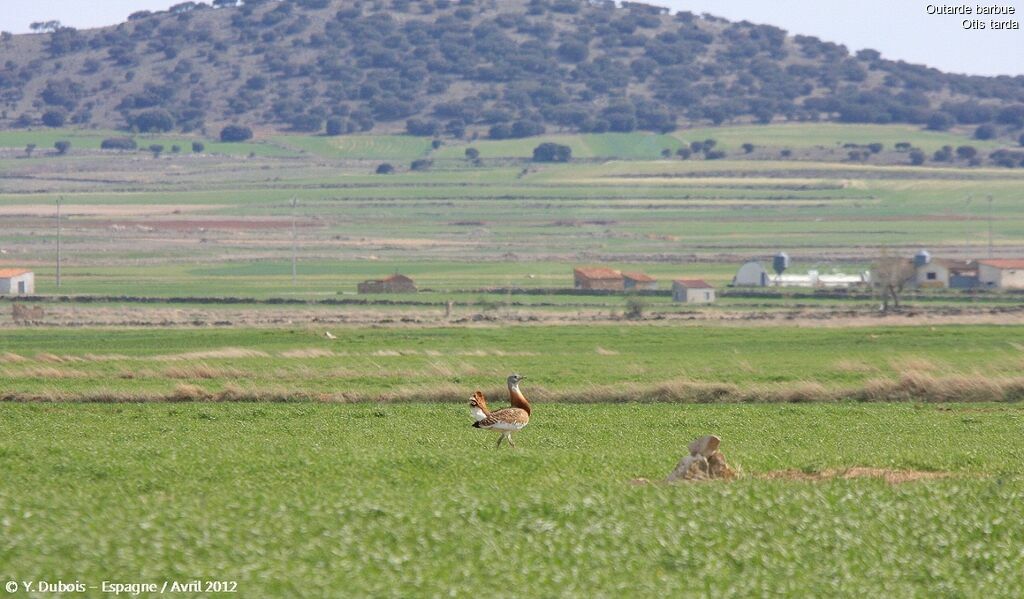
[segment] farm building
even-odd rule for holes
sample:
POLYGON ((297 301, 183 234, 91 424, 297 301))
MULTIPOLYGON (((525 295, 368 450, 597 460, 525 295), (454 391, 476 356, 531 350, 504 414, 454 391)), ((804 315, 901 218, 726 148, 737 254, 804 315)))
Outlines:
POLYGON ((673 301, 689 303, 712 303, 716 300, 714 288, 703 280, 691 279, 682 279, 673 281, 673 301))
POLYGON ((370 280, 365 281, 357 285, 357 290, 359 294, 382 293, 411 293, 417 291, 414 281, 406 276, 397 273, 384 279, 370 280))
POLYGON ((849 288, 867 284, 870 280, 869 272, 856 275, 849 275, 841 273, 822 274, 815 270, 810 270, 805 274, 784 274, 771 277, 771 285, 778 287, 842 288, 849 288))
POLYGON ((770 278, 768 273, 760 263, 756 261, 748 261, 740 267, 732 282, 732 286, 747 286, 764 287, 769 285, 770 278))
POLYGON ((643 273, 635 272, 624 272, 622 274, 625 290, 635 289, 640 290, 653 290, 657 289, 657 279, 643 273))
POLYGON ((623 290, 625 286, 624 278, 621 272, 614 269, 603 267, 583 267, 574 269, 574 288, 579 289, 606 290, 623 290))
POLYGON ((866 283, 870 279, 866 272, 855 276, 841 273, 821 274, 816 270, 810 270, 805 274, 770 274, 758 261, 750 261, 743 264, 733 279, 732 286, 763 287, 771 286, 778 287, 844 288, 858 286, 866 283))
POLYGON ((1006 289, 1024 289, 1024 259, 987 259, 978 261, 978 279, 982 286, 1006 289))
POLYGON ((913 260, 914 268, 914 286, 921 288, 972 288, 978 285, 978 267, 975 262, 933 258, 927 251, 923 250, 915 255, 913 260))
POLYGON ((22 269, 0 269, 0 294, 21 295, 29 295, 35 293, 34 286, 34 272, 22 269))

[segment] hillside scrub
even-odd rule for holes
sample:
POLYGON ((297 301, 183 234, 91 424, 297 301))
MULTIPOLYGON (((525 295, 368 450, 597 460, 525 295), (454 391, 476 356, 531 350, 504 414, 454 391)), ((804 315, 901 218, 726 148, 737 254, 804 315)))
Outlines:
POLYGON ((87 30, 63 26, 43 27, 33 36, 11 35, 4 42, 11 58, 0 71, 0 95, 8 107, 0 128, 64 124, 154 132, 200 130, 209 123, 235 122, 244 126, 308 132, 326 131, 331 135, 406 128, 413 135, 487 135, 493 139, 515 139, 553 131, 586 132, 672 131, 680 124, 830 120, 847 123, 909 123, 941 131, 957 126, 976 127, 985 136, 1015 139, 1024 123, 1024 85, 1019 79, 946 74, 923 66, 888 60, 872 49, 851 54, 845 46, 769 26, 696 15, 633 3, 513 0, 497 3, 415 3, 403 1, 360 3, 345 0, 293 2, 215 2, 215 9, 186 1, 168 11, 139 11, 117 26, 87 30), (628 86, 635 91, 624 97, 617 92, 628 86))

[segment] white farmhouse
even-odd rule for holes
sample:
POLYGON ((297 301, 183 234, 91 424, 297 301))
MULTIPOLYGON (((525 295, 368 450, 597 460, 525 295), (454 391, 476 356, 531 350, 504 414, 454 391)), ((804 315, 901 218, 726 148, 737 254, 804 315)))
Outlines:
POLYGON ((984 287, 993 287, 1003 289, 1024 289, 1024 260, 1018 259, 984 259, 978 261, 978 273, 980 284, 984 287))
POLYGON ((30 295, 35 293, 34 286, 34 272, 22 269, 0 269, 0 294, 9 295, 30 295))

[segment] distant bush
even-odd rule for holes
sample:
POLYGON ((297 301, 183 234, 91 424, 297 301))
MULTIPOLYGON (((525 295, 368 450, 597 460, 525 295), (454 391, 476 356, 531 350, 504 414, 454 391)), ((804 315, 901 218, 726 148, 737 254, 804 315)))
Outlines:
POLYGON ((956 153, 958 158, 966 160, 969 160, 973 158, 977 155, 977 149, 972 146, 963 145, 956 148, 956 153))
POLYGON ((986 124, 977 127, 974 133, 974 138, 980 140, 987 140, 995 138, 997 134, 996 128, 992 125, 986 124))
POLYGON ((930 130, 943 131, 949 129, 954 123, 954 119, 946 113, 934 113, 927 119, 927 128, 930 130))
POLYGON ((323 125, 323 118, 313 114, 302 114, 294 117, 290 120, 291 129, 295 131, 311 133, 319 132, 323 125))
POLYGON ((933 160, 937 162, 950 162, 953 158, 953 150, 952 146, 947 145, 936 151, 933 155, 933 160))
POLYGON ((870 143, 867 147, 869 151, 873 154, 877 154, 881 152, 884 148, 884 144, 875 142, 876 143, 870 143))
POLYGON ((471 160, 477 160, 480 155, 479 151, 476 148, 470 147, 465 149, 465 155, 466 159, 471 160))
POLYGON ((174 128, 174 119, 168 111, 161 109, 142 112, 136 115, 131 119, 131 123, 134 128, 141 132, 167 132, 174 128))
POLYGON ((926 157, 925 153, 918 149, 914 149, 910 151, 909 156, 912 165, 918 166, 924 164, 926 157))
POLYGON ((680 157, 682 160, 686 160, 690 158, 692 154, 692 150, 688 147, 681 147, 676 151, 676 155, 680 157))
POLYGON ((68 114, 64 111, 59 109, 52 109, 45 112, 42 116, 43 124, 49 127, 60 127, 64 125, 68 114))
POLYGON ((568 162, 571 158, 571 147, 550 142, 539 144, 533 151, 533 162, 568 162))
POLYGON ((71 142, 64 140, 59 140, 54 143, 54 147, 57 151, 59 155, 63 155, 67 153, 71 146, 71 142))
POLYGON ((253 135, 252 131, 249 127, 236 125, 228 125, 223 128, 220 133, 220 140, 223 142, 242 142, 251 139, 253 135))
POLYGON ((343 119, 336 117, 332 117, 326 120, 326 134, 330 136, 337 136, 345 133, 345 123, 343 119))
POLYGON ((418 159, 411 162, 410 169, 414 171, 424 171, 429 169, 432 165, 434 161, 427 159, 418 159))
POLYGON ((395 169, 391 164, 387 163, 383 163, 378 165, 375 171, 377 175, 378 174, 392 174, 395 169))
POLYGON ((151 144, 148 149, 152 153, 154 158, 158 158, 163 151, 164 150, 164 146, 160 144, 151 144))
POLYGON ((102 140, 100 147, 104 150, 133 150, 137 149, 137 142, 132 138, 125 137, 123 138, 109 138, 102 140))
POLYGON ((439 124, 435 121, 428 121, 417 119, 409 119, 406 123, 406 130, 410 135, 419 136, 433 136, 437 134, 439 130, 439 124))
POLYGON ((201 153, 205 150, 205 145, 201 142, 196 141, 191 143, 191 148, 193 153, 201 153))
POLYGON ((752 153, 755 148, 754 144, 750 143, 745 143, 741 146, 745 154, 749 154, 752 153))

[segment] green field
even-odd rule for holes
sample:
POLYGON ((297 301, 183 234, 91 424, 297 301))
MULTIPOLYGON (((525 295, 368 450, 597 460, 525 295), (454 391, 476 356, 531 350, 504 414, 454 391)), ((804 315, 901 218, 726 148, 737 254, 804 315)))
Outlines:
POLYGON ((61 405, 5 405, 0 412, 0 575, 7 579, 154 582, 197 579, 236 581, 241 596, 474 596, 482 589, 495 596, 862 596, 866 595, 1013 597, 1024 583, 1024 530, 1020 526, 1024 414, 1018 405, 842 405, 818 406, 536 405, 530 426, 518 435, 518 450, 493 450, 493 435, 470 428, 465 406, 283 405, 61 405), (690 439, 711 431, 723 437, 722 450, 744 474, 737 482, 631 485, 637 476, 659 481, 672 469, 690 439), (771 472, 793 470, 808 473, 855 466, 949 473, 947 478, 893 485, 875 479, 763 480, 771 472))
POLYGON ((907 127, 806 124, 679 131, 669 135, 611 134, 444 142, 404 136, 272 136, 241 144, 206 143, 206 152, 193 155, 188 136, 138 137, 141 146, 181 144, 175 156, 93 151, 114 132, 56 130, 0 132, 0 268, 32 268, 37 274, 37 301, 0 301, 0 581, 235 581, 238 596, 812 597, 1014 597, 1024 585, 1024 536, 1018 508, 1024 493, 1024 328, 1019 293, 928 290, 904 294, 905 311, 883 316, 867 288, 844 296, 795 289, 748 295, 726 287, 742 262, 790 251, 791 271, 861 273, 883 254, 906 256, 926 247, 939 257, 975 257, 1024 255, 1024 171, 950 164, 912 167, 891 146, 905 140, 929 152, 943 145, 995 148, 957 132, 933 133, 907 127), (664 293, 676 278, 705 278, 721 292, 714 306, 679 305, 666 296, 571 295, 573 266, 601 265, 653 275, 664 293), (476 388, 501 407, 508 373, 522 373, 535 414, 513 450, 494 451, 495 435, 471 428, 466 401, 476 388), (692 438, 718 433, 738 480, 676 485, 662 484, 692 438), (710 137, 730 154, 726 160, 664 160, 660 152, 710 137), (414 277, 418 293, 358 295, 357 283, 399 272, 414 277), (529 162, 533 146, 549 139, 573 146, 574 163, 553 165, 529 162), (866 163, 849 163, 845 143, 886 145, 866 163), (56 287, 56 199, 61 198, 62 285, 56 287), (69 156, 51 154, 56 139, 72 140, 69 156), (426 172, 408 170, 419 157, 435 161, 426 172), (393 176, 372 174, 386 160, 398 168, 393 176), (469 145, 481 151, 482 164, 464 160, 469 145), (40 309, 28 320, 13 320, 25 308, 40 309))
POLYGON ((54 344, 54 329, 0 330, 0 396, 7 399, 125 401, 190 399, 360 401, 463 401, 476 388, 500 394, 500 382, 512 370, 528 375, 534 395, 542 402, 715 401, 831 401, 848 398, 878 401, 911 399, 928 401, 1024 399, 1022 328, 1014 326, 868 327, 825 328, 637 325, 401 328, 334 328, 335 340, 324 338, 323 329, 84 329, 59 331, 60 344, 54 344))

